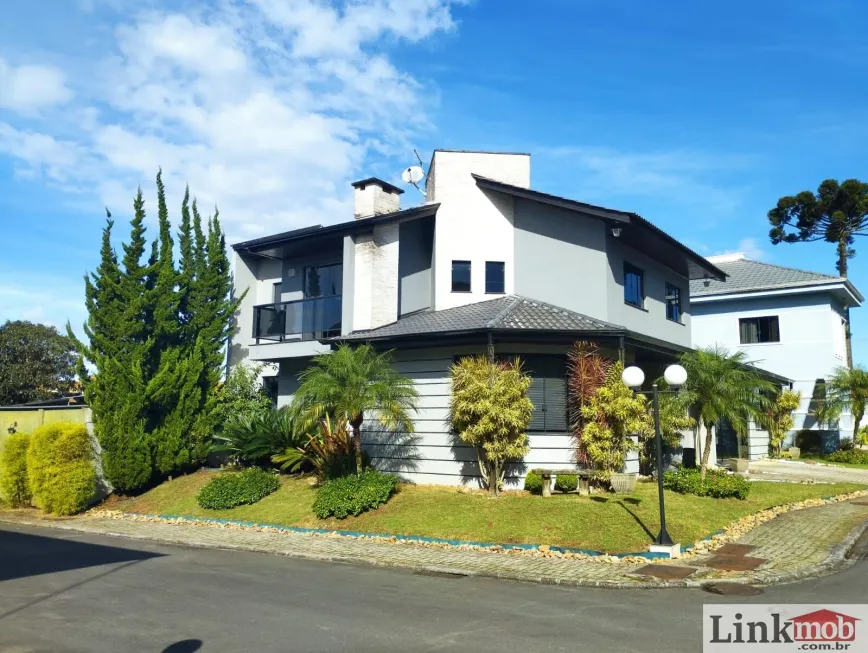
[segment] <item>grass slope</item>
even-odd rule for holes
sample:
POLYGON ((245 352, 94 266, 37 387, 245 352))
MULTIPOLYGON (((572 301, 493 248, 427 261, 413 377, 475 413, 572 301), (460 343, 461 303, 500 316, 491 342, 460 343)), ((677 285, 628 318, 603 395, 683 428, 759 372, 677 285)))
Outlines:
MULTIPOLYGON (((212 477, 210 473, 198 473, 165 483, 142 496, 118 507, 135 513, 183 515, 307 527, 505 543, 543 543, 614 552, 645 550, 659 529, 656 483, 640 483, 633 496, 599 495, 584 497, 573 494, 545 498, 519 493, 507 493, 498 500, 490 500, 483 494, 466 494, 449 487, 404 485, 388 504, 373 512, 342 520, 319 520, 311 512, 316 490, 311 488, 307 479, 285 478, 279 490, 256 504, 227 510, 213 511, 200 508, 196 502, 196 493, 212 477)), ((739 517, 773 506, 808 499, 845 493, 864 488, 853 484, 808 485, 758 482, 753 484, 749 500, 716 499, 666 493, 667 528, 676 541, 687 544, 722 528, 739 517)))

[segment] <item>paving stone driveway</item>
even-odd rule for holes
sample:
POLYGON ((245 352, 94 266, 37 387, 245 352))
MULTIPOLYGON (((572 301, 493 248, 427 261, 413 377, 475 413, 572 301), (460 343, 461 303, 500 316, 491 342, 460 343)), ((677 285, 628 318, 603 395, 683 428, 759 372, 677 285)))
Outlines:
POLYGON ((712 556, 708 553, 665 563, 697 570, 684 581, 662 581, 636 572, 646 564, 603 562, 432 547, 339 537, 323 537, 290 532, 248 530, 180 523, 138 521, 88 516, 60 521, 34 518, 20 513, 0 513, 0 521, 141 539, 187 546, 246 550, 311 559, 483 576, 563 585, 606 587, 657 587, 697 585, 714 578, 756 583, 785 582, 830 571, 844 563, 844 556, 868 523, 868 506, 850 502, 841 502, 787 513, 761 525, 737 541, 755 546, 750 555, 767 561, 754 571, 737 572, 712 569, 702 564, 712 556))
POLYGON ((864 469, 818 464, 810 464, 805 462, 772 460, 759 460, 749 462, 749 476, 758 480, 812 481, 817 482, 840 483, 858 483, 868 485, 868 469, 864 469))

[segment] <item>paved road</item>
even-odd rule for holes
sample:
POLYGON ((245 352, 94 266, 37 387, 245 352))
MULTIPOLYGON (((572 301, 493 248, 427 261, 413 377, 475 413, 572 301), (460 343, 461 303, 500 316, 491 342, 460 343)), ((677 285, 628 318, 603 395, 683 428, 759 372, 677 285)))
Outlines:
POLYGON ((868 470, 864 469, 830 465, 764 459, 750 462, 749 467, 749 475, 757 480, 809 481, 833 483, 858 483, 868 485, 868 470))
MULTIPOLYGON (((604 590, 570 589, 483 579, 422 576, 399 570, 322 563, 251 553, 196 549, 151 544, 121 538, 0 525, 0 653, 43 651, 131 652, 352 651, 522 651, 699 651, 701 603, 727 601, 698 590, 604 590)), ((865 602, 868 598, 868 563, 862 561, 844 573, 801 584, 771 588, 762 596, 746 599, 756 602, 865 602)))

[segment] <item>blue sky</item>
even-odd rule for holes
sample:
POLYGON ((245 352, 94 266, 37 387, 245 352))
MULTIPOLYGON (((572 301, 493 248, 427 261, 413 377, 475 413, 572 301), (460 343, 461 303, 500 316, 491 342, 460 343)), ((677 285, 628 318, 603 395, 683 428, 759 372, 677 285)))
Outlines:
MULTIPOLYGON (((187 181, 207 211, 217 203, 231 242, 304 225, 345 221, 351 209, 350 181, 373 174, 397 181, 398 171, 414 162, 413 147, 426 157, 434 147, 531 151, 534 188, 639 213, 704 254, 740 251, 769 262, 834 273, 834 247, 826 244, 770 245, 766 216, 779 196, 815 188, 824 178, 865 178, 864 153, 868 147, 866 66, 868 7, 858 0, 703 3, 569 0, 506 1, 360 0, 350 3, 303 0, 259 0, 194 3, 111 0, 46 1, 8 4, 0 28, 0 219, 5 247, 0 262, 0 320, 21 318, 78 325, 84 318, 82 274, 96 265, 99 235, 108 205, 123 236, 136 186, 142 184, 153 208, 153 174, 162 165, 174 208, 187 181)), ((868 360, 868 307, 853 311, 855 359, 868 360)), ((861 252, 851 264, 851 280, 868 293, 868 245, 858 242, 861 252)))

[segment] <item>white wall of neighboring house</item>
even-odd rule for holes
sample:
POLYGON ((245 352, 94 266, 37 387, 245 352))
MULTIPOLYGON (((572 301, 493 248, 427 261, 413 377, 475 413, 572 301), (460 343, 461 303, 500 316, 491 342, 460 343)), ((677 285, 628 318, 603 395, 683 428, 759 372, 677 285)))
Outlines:
MULTIPOLYGON (((825 292, 799 292, 725 300, 719 297, 714 300, 698 297, 691 302, 693 344, 697 347, 720 345, 732 351, 743 351, 759 368, 793 379, 793 389, 802 394, 802 404, 795 414, 795 429, 818 428, 813 418, 809 417, 809 406, 817 379, 829 377, 838 367, 846 364, 843 317, 840 305, 831 293, 825 292), (778 316, 781 342, 771 343, 741 344, 739 326, 740 318, 778 316)), ((841 437, 851 437, 852 429, 849 415, 843 415, 840 422, 841 437)))

